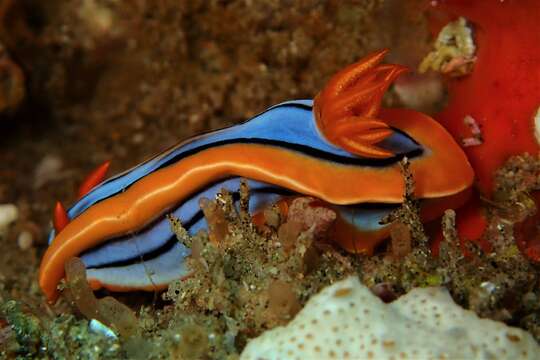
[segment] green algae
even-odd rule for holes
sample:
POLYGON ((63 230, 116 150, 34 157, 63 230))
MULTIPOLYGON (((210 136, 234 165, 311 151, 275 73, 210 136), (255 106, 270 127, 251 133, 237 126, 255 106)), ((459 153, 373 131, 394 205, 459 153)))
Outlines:
POLYGON ((41 319, 36 315, 28 311, 24 311, 20 303, 10 300, 2 304, 1 311, 8 323, 12 334, 8 336, 1 353, 4 358, 29 359, 73 359, 90 360, 106 358, 111 359, 124 359, 119 342, 102 334, 90 331, 87 320, 77 320, 74 315, 68 314, 61 315, 53 319, 41 319))
POLYGON ((11 329, 14 334, 13 340, 8 347, 15 353, 20 355, 23 358, 37 354, 41 340, 40 337, 40 323, 36 316, 24 314, 22 311, 20 304, 13 300, 11 300, 4 303, 0 309, 11 326, 11 329))

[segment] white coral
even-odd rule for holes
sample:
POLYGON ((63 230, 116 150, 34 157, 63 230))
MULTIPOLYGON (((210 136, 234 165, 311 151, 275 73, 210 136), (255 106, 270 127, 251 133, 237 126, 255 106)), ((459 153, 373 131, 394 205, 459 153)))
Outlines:
POLYGON ((445 288, 417 288, 388 305, 384 303, 354 277, 350 277, 328 287, 309 301, 301 312, 285 327, 279 327, 266 332, 248 343, 240 359, 348 359, 535 359, 540 359, 540 348, 531 335, 521 329, 510 327, 500 322, 478 318, 476 314, 455 304, 445 288))

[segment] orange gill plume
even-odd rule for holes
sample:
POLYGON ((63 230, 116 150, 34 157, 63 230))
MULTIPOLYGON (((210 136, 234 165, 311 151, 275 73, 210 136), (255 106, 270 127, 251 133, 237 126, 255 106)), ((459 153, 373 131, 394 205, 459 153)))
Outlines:
POLYGON ((385 158, 393 156, 393 153, 374 145, 392 134, 391 128, 382 120, 376 118, 380 108, 383 95, 393 81, 400 75, 408 70, 405 66, 390 64, 379 64, 388 51, 386 49, 370 54, 361 61, 347 67, 332 77, 325 88, 316 97, 314 101, 314 111, 318 126, 328 141, 350 152, 360 156, 374 158, 385 158))

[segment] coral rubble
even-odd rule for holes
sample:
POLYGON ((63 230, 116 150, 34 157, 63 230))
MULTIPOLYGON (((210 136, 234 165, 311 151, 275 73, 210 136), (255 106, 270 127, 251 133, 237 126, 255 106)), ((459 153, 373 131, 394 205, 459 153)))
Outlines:
MULTIPOLYGON (((209 225, 209 234, 200 234, 192 238, 188 236, 177 219, 173 219, 173 228, 179 239, 192 249, 192 255, 187 261, 193 271, 192 275, 171 285, 165 297, 175 301, 176 310, 181 314, 205 313, 235 323, 238 343, 242 343, 268 329, 287 323, 298 311, 311 295, 330 283, 354 272, 354 259, 349 259, 316 240, 324 235, 330 221, 336 217, 327 210, 314 208, 310 211, 300 211, 312 200, 304 198, 293 199, 286 219, 277 220, 278 230, 259 233, 243 209, 238 212, 229 193, 224 190, 214 202, 203 198, 201 204, 209 225), (309 226, 305 226, 309 217, 309 226)), ((240 203, 247 201, 245 192, 241 192, 240 203)))

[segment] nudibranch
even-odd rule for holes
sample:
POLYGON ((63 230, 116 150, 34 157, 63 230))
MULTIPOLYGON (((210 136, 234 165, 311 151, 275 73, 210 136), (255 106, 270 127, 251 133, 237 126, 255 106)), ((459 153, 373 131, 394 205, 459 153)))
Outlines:
POLYGON ((202 197, 212 198, 222 187, 236 194, 242 177, 249 183, 251 195, 249 209, 253 215, 267 205, 284 198, 301 194, 318 198, 336 211, 338 216, 333 233, 336 241, 348 251, 371 253, 375 245, 388 235, 389 227, 378 222, 403 201, 404 182, 398 163, 407 156, 416 183, 415 195, 421 200, 425 221, 439 216, 444 209, 460 206, 468 197, 474 174, 463 151, 439 123, 424 114, 404 109, 380 109, 381 98, 394 79, 406 69, 400 66, 381 63, 386 51, 378 51, 337 73, 314 100, 289 101, 273 106, 244 123, 194 137, 175 146, 137 166, 96 186, 79 200, 62 216, 62 208, 56 212, 62 226, 50 233, 50 244, 41 263, 39 281, 41 288, 51 302, 57 297, 57 286, 64 275, 64 264, 70 257, 79 256, 86 266, 88 279, 94 289, 102 287, 115 291, 163 289, 170 281, 188 275, 184 259, 190 251, 177 241, 170 229, 166 215, 174 214, 192 235, 207 225, 197 202, 202 197))
MULTIPOLYGON (((436 117, 458 141, 471 137, 471 120, 481 133, 481 141, 474 146, 466 146, 464 150, 474 169, 477 177, 477 187, 483 197, 490 198, 493 192, 495 172, 512 156, 527 153, 535 155, 540 151, 540 24, 540 2, 536 0, 510 1, 479 1, 443 0, 430 2, 433 24, 438 27, 459 17, 466 19, 471 28, 476 51, 474 65, 469 73, 463 76, 449 79, 448 85, 449 95, 449 105, 436 117)), ((467 208, 466 213, 458 214, 458 227, 464 228, 469 239, 480 238, 487 223, 478 201, 473 201, 467 208)), ((524 244, 523 249, 533 260, 540 261, 540 244, 524 244), (534 257, 532 252, 533 246, 537 247, 534 257)), ((534 194, 537 204, 540 205, 540 195, 534 194)))

